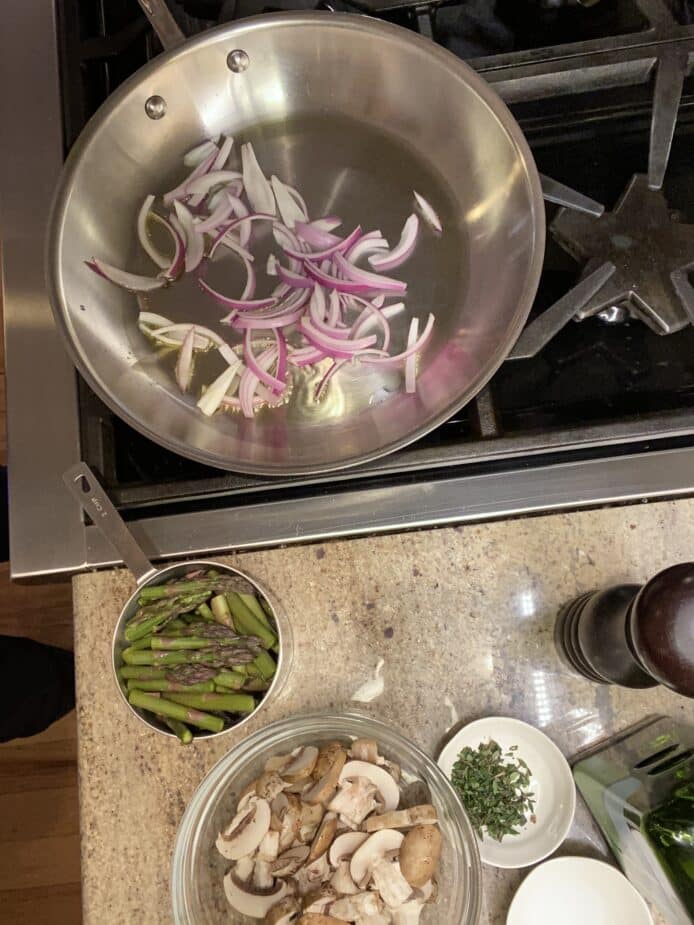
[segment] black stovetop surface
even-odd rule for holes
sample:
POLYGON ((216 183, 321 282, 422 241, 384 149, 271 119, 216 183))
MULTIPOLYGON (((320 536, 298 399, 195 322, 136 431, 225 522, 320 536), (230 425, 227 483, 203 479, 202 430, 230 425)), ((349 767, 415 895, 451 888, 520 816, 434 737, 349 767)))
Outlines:
MULTIPOLYGON (((694 407, 694 327, 662 338, 637 321, 612 326, 595 318, 569 325, 535 358, 505 363, 491 382, 486 398, 495 411, 493 432, 481 431, 475 407, 470 405, 416 445, 434 448, 471 445, 483 438, 544 434, 572 427, 633 420, 694 407)), ((511 106, 528 138, 540 171, 573 187, 612 208, 634 172, 646 172, 651 110, 650 89, 643 86, 511 106)), ((101 473, 116 502, 122 507, 169 502, 185 502, 211 491, 246 492, 258 485, 284 491, 294 480, 266 480, 209 469, 152 444, 110 412, 80 380, 83 457, 101 473)), ((434 35, 444 44, 469 56, 637 31, 648 25, 633 0, 604 0, 594 7, 567 6, 544 10, 538 0, 472 0, 443 6, 433 14, 434 35)), ((68 145, 107 94, 159 49, 134 0, 102 0, 101 4, 64 0, 61 9, 64 117, 68 145), (64 38, 72 22, 70 41, 64 38)), ((694 224, 694 89, 687 85, 665 185, 666 197, 680 220, 694 224)), ((545 264, 533 315, 548 307, 578 280, 581 268, 548 236, 545 264)), ((192 0, 176 10, 188 32, 239 12, 286 8, 283 2, 268 4, 263 0, 192 0)), ((387 17, 417 29, 418 17, 405 6, 387 17)), ((673 8, 685 22, 690 5, 673 0, 673 8)), ((353 478, 379 478, 378 463, 353 478)), ((548 223, 556 209, 548 204, 548 223)))

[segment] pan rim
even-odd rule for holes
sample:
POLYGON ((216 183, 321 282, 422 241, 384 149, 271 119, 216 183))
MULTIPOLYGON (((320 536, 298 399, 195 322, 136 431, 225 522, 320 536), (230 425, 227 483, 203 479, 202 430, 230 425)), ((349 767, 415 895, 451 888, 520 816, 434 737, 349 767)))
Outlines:
POLYGON ((489 382, 507 357, 527 321, 537 290, 544 260, 546 228, 544 204, 539 175, 531 150, 516 120, 504 102, 476 71, 452 53, 420 35, 370 16, 318 11, 259 15, 213 28, 158 56, 140 69, 115 90, 89 120, 66 158, 54 195, 48 219, 44 263, 49 300, 55 322, 71 360, 92 391, 123 421, 151 441, 179 455, 220 470, 274 478, 326 474, 366 465, 403 449, 433 431, 472 400, 489 382), (62 293, 60 258, 63 228, 71 192, 83 152, 97 135, 102 125, 125 97, 163 67, 208 45, 214 45, 225 38, 278 27, 314 26, 317 21, 328 21, 339 28, 370 33, 378 32, 426 53, 467 83, 481 99, 511 142, 524 169, 532 221, 533 249, 513 320, 488 361, 486 370, 460 395, 440 412, 422 423, 415 431, 366 453, 326 462, 261 464, 237 460, 158 433, 128 410, 104 383, 90 361, 81 355, 70 320, 70 312, 62 293))

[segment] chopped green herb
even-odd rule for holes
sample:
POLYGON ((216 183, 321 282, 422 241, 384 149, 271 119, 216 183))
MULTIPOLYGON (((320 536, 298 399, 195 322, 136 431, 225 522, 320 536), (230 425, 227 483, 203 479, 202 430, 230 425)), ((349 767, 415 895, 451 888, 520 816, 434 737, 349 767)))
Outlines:
POLYGON ((530 789, 531 772, 524 760, 515 755, 518 746, 512 746, 505 754, 496 741, 491 740, 475 749, 466 746, 459 754, 451 774, 451 780, 464 805, 471 824, 480 838, 484 838, 485 833, 500 842, 504 835, 516 835, 532 816, 535 806, 533 793, 530 789))

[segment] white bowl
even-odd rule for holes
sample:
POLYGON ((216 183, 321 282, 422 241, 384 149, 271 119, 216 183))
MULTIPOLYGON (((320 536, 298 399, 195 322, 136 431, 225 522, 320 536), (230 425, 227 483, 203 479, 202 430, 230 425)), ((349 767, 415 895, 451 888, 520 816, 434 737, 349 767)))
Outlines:
POLYGON ((507 925, 577 925, 653 925, 652 917, 644 900, 627 879, 615 868, 601 861, 579 857, 562 857, 547 862, 530 873, 516 892, 507 916, 507 925))
POLYGON ((437 763, 449 779, 458 754, 466 746, 476 749, 479 745, 493 738, 505 752, 512 746, 518 746, 514 754, 526 762, 531 772, 531 789, 535 798, 535 822, 529 822, 516 836, 503 836, 501 843, 487 836, 478 840, 482 863, 502 868, 520 868, 538 863, 556 850, 568 834, 575 813, 576 791, 570 767, 557 746, 540 730, 522 721, 506 717, 486 717, 465 726, 454 735, 441 752, 437 763))

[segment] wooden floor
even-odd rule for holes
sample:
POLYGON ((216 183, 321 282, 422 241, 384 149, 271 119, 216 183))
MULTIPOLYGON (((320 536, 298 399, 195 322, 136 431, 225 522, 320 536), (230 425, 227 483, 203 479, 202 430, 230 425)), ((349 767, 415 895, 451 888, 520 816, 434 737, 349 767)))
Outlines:
MULTIPOLYGON (((35 737, 0 744, 0 921, 5 925, 28 923, 35 925, 79 925, 81 918, 78 805, 75 713, 72 712, 35 737)), ((72 613, 70 583, 35 586, 20 586, 9 582, 8 565, 0 565, 0 634, 21 635, 65 648, 72 648, 72 613)))

